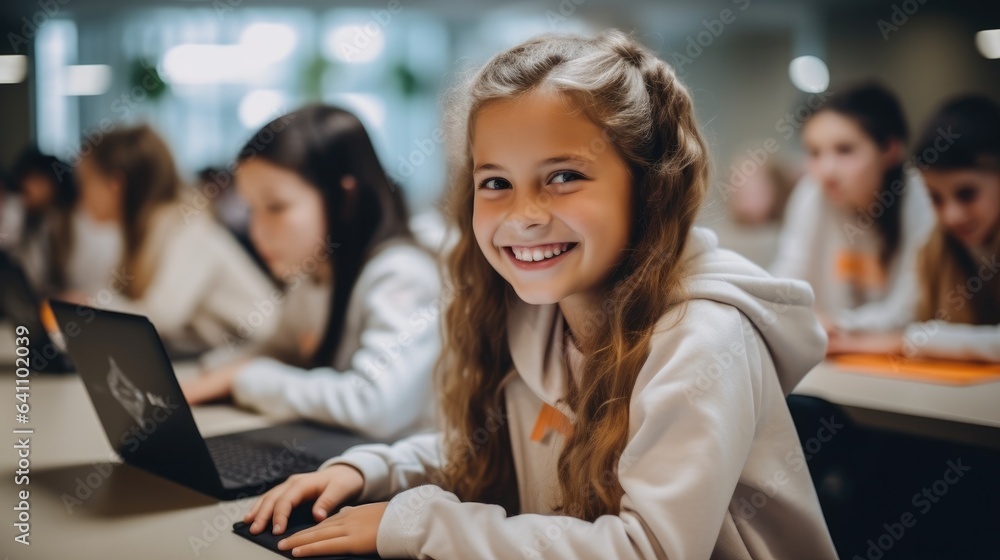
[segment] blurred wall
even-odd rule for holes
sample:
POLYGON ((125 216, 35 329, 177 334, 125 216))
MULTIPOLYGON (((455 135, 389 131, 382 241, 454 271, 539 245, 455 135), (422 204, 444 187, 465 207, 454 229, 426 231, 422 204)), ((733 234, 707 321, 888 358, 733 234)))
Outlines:
MULTIPOLYGON (((28 80, 15 84, 0 84, 0 169, 9 170, 18 154, 32 140, 31 101, 31 92, 28 80)), ((0 55, 16 54, 14 47, 8 39, 6 30, 17 29, 16 21, 9 18, 0 18, 0 30, 4 30, 0 43, 0 55)), ((21 46, 21 53, 25 53, 25 47, 21 46)))
MULTIPOLYGON (((900 0, 863 0, 796 2, 781 0, 712 0, 705 2, 675 2, 591 0, 552 0, 498 4, 481 0, 462 2, 432 0, 419 4, 403 4, 408 14, 419 12, 443 24, 451 55, 430 87, 440 90, 449 85, 460 65, 477 63, 522 34, 550 31, 592 31, 614 26, 635 32, 636 37, 675 65, 694 96, 699 119, 712 150, 714 173, 713 189, 702 219, 713 223, 725 218, 724 192, 734 164, 746 157, 746 152, 773 138, 780 147, 773 157, 790 163, 800 161, 797 129, 789 114, 812 99, 794 87, 788 78, 788 62, 797 55, 813 54, 828 62, 832 92, 863 79, 877 78, 898 92, 915 131, 943 99, 958 92, 980 92, 1000 98, 1000 60, 986 60, 975 48, 972 35, 980 29, 1000 27, 1000 2, 926 2, 885 37, 878 20, 891 22, 900 0), (692 47, 692 41, 705 31, 712 33, 708 46, 692 47), (730 20, 719 24, 725 10, 730 20)), ((75 19, 80 29, 80 63, 124 64, 120 23, 144 7, 116 0, 77 0, 63 7, 60 16, 75 19)), ((7 162, 31 137, 31 93, 27 83, 0 86, 0 162, 7 162)), ((116 69, 114 86, 107 96, 77 98, 79 128, 85 128, 110 115, 109 104, 123 86, 124 72, 116 69)), ((430 133, 436 117, 421 109, 421 121, 404 130, 405 137, 390 138, 386 167, 430 133)), ((195 119, 202 133, 235 134, 226 120, 212 116, 232 106, 208 106, 199 116, 164 113, 164 127, 195 119)), ((0 30, 20 29, 20 14, 38 9, 30 0, 6 0, 0 12, 18 14, 0 21, 0 30)), ((320 14, 339 7, 381 8, 383 3, 343 2, 335 6, 303 1, 280 4, 320 14)), ((240 10, 279 4, 263 0, 243 0, 233 10, 240 10)), ((438 162, 419 171, 442 175, 441 152, 430 157, 438 162)), ((187 3, 152 1, 151 6, 182 7, 187 3)), ((180 163, 189 174, 197 165, 180 156, 180 163)), ((177 150, 199 150, 186 141, 177 150)), ((401 28, 387 28, 391 35, 401 28)))

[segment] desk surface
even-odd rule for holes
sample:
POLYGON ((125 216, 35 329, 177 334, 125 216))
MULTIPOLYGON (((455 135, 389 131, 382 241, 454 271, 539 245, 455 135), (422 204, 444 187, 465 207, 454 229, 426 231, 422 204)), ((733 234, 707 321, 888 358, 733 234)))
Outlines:
MULTIPOLYGON (((0 541, 0 557, 39 559, 72 558, 81 560, 113 558, 177 559, 190 558, 257 558, 274 560, 281 557, 231 533, 231 527, 253 503, 252 499, 224 503, 117 461, 78 375, 64 376, 36 376, 31 379, 30 420, 27 426, 33 428, 30 453, 30 484, 18 487, 12 474, 18 467, 14 448, 16 435, 10 434, 0 454, 3 476, 0 482, 0 504, 6 529, 0 541), (28 488, 31 518, 30 547, 14 542, 13 509, 17 502, 17 491, 28 488)), ((264 418, 228 406, 197 407, 193 414, 204 436, 209 436, 266 426, 264 418)), ((0 379, 8 430, 23 427, 14 421, 14 378, 6 367, 0 379)))
POLYGON ((795 389, 795 394, 819 397, 836 404, 873 410, 996 428, 1000 428, 1000 382, 992 382, 962 386, 943 385, 892 378, 840 370, 828 363, 822 363, 811 371, 795 389))
MULTIPOLYGON (((252 505, 252 499, 224 503, 119 462, 113 454, 79 376, 31 376, 30 423, 35 432, 31 437, 30 505, 31 521, 30 548, 13 542, 14 530, 9 527, 0 541, 0 557, 48 559, 66 557, 83 560, 113 557, 139 557, 151 560, 189 558, 248 558, 275 559, 280 557, 231 533, 230 527, 252 505)), ((845 372, 823 363, 811 372, 794 392, 815 396, 846 406, 956 422, 991 429, 1000 427, 1000 383, 956 387, 919 383, 845 372)), ((265 418, 223 405, 196 407, 193 413, 203 435, 210 436, 267 426, 265 418)), ((8 330, 0 328, 0 404, 0 418, 7 418, 7 430, 22 427, 15 422, 11 343, 8 330)), ((10 527, 19 489, 12 474, 17 467, 13 433, 0 453, 0 465, 4 474, 0 483, 0 505, 6 513, 2 522, 10 527)), ((192 375, 191 368, 179 367, 178 376, 192 375)))

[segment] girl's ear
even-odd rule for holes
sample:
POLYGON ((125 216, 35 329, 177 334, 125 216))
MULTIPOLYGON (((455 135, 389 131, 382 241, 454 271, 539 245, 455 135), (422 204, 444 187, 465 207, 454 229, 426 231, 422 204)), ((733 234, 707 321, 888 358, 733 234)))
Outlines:
POLYGON ((357 180, 354 175, 347 174, 349 175, 344 175, 341 181, 341 185, 344 190, 348 192, 354 191, 357 186, 357 180))
POLYGON ((887 169, 894 167, 902 163, 904 149, 903 140, 896 138, 892 138, 887 143, 883 151, 883 167, 887 169))

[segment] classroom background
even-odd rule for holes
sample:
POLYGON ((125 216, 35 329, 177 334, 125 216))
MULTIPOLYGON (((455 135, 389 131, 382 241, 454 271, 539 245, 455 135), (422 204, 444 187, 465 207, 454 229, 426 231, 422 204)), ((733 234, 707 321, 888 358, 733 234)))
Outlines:
MULTIPOLYGON (((272 120, 311 103, 333 104, 354 112, 368 130, 380 161, 409 204, 414 232, 432 240, 442 236, 437 205, 447 181, 441 117, 454 81, 499 51, 545 32, 594 34, 611 27, 625 30, 673 65, 693 96, 699 125, 711 151, 712 181, 697 224, 715 229, 721 243, 766 268, 776 259, 785 203, 806 169, 800 133, 803 123, 835 93, 864 82, 877 82, 898 96, 913 138, 945 100, 960 94, 980 94, 1000 103, 1000 3, 977 0, 745 0, 675 1, 551 0, 523 2, 436 0, 322 1, 306 0, 6 0, 0 6, 0 185, 8 188, 20 165, 53 156, 68 177, 89 146, 117 128, 148 123, 165 140, 180 172, 191 208, 206 210, 252 253, 247 233, 248 210, 233 188, 232 161, 253 133, 272 120)), ((1000 371, 993 365, 991 384, 914 383, 884 376, 845 378, 825 363, 804 380, 793 416, 831 533, 842 557, 895 558, 945 557, 952 548, 979 553, 1000 543, 999 486, 993 479, 1000 460, 1000 371), (924 501, 911 499, 947 474, 956 459, 974 465, 969 478, 924 501), (899 520, 915 511, 915 529, 899 520)), ((178 533, 188 534, 216 514, 217 505, 174 498, 115 511, 114 487, 105 489, 98 515, 60 518, 62 523, 79 523, 76 532, 109 530, 131 514, 167 517, 190 505, 201 508, 178 533)), ((90 471, 59 459, 41 484, 55 488, 90 471)), ((21 224, 3 205, 5 190, 0 188, 0 249, 11 244, 21 224)), ((128 542, 137 552, 145 539, 161 538, 153 530, 128 542)), ((103 439, 94 421, 88 442, 103 439)), ((137 483, 126 478, 119 490, 137 483)))
POLYGON ((939 2, 735 0, 691 3, 564 0, 534 3, 436 0, 427 2, 273 2, 249 0, 118 2, 107 0, 11 0, 0 7, 0 20, 6 39, 0 42, 0 104, 4 132, 0 140, 0 168, 9 169, 27 145, 71 163, 80 154, 80 138, 97 137, 109 127, 148 121, 165 137, 189 183, 196 186, 198 171, 225 167, 250 134, 271 119, 311 101, 338 104, 356 112, 372 134, 382 162, 402 187, 413 210, 429 209, 443 190, 445 171, 440 121, 441 95, 461 71, 474 67, 499 50, 542 32, 594 33, 609 26, 634 31, 634 36, 674 65, 693 94, 700 125, 712 149, 713 189, 700 221, 719 229, 724 241, 764 266, 774 258, 774 220, 754 215, 780 216, 780 211, 748 209, 748 221, 760 227, 734 229, 728 202, 735 185, 760 168, 781 170, 777 181, 792 184, 802 168, 798 131, 804 119, 831 93, 863 80, 878 79, 898 95, 912 128, 918 128, 941 101, 960 92, 1000 96, 997 26, 1000 11, 995 4, 973 0, 939 2))

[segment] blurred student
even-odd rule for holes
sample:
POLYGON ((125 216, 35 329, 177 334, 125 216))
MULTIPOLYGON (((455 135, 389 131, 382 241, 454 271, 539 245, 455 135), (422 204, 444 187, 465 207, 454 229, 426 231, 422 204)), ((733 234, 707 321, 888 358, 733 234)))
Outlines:
POLYGON ((833 95, 823 107, 811 115, 803 127, 802 138, 807 154, 807 174, 794 189, 786 211, 776 260, 771 267, 773 275, 808 280, 815 291, 816 307, 828 329, 885 331, 901 327, 913 319, 917 282, 915 267, 917 253, 933 226, 933 211, 918 172, 904 167, 907 126, 896 96, 877 84, 859 86, 833 95))
MULTIPOLYGON (((729 196, 729 204, 730 216, 736 225, 749 229, 764 227, 781 222, 789 197, 798 177, 784 164, 772 158, 763 164, 755 167, 750 173, 743 175, 743 180, 737 184, 735 182, 729 196)), ((746 161, 745 157, 732 166, 732 170, 746 161)))
MULTIPOLYGON (((211 216, 182 201, 181 181, 166 143, 147 125, 108 132, 78 163, 76 170, 85 218, 99 224, 112 225, 119 231, 120 249, 112 260, 97 267, 96 274, 103 278, 101 289, 67 295, 69 299, 99 306, 147 315, 172 350, 182 354, 203 352, 211 347, 270 336, 277 321, 267 320, 250 330, 245 327, 256 311, 255 303, 266 300, 274 287, 234 240, 211 216)), ((90 244, 86 226, 74 245, 76 268, 96 268, 78 257, 90 244)), ((110 249, 115 241, 105 239, 110 249)))
MULTIPOLYGON (((724 180, 722 196, 727 205, 727 218, 713 224, 722 246, 735 251, 762 266, 766 266, 774 260, 783 218, 788 199, 801 174, 783 163, 774 154, 760 165, 750 157, 749 150, 735 160, 726 173, 728 177, 724 180)), ((760 143, 755 143, 753 149, 759 149, 760 143)))
POLYGON ((245 145, 238 158, 237 189, 251 206, 250 237, 275 277, 284 281, 284 293, 278 293, 272 304, 282 319, 278 332, 252 356, 204 374, 183 384, 188 401, 194 404, 231 395, 240 404, 277 418, 302 418, 342 427, 380 439, 392 439, 431 428, 433 407, 431 373, 440 349, 438 320, 442 284, 434 255, 417 245, 407 225, 407 213, 400 190, 390 183, 361 122, 350 112, 328 106, 311 106, 281 117, 263 128, 245 145))
POLYGON ((9 176, 0 168, 0 250, 8 251, 17 244, 19 239, 23 220, 23 213, 20 198, 14 190, 9 176))
POLYGON ((310 499, 318 525, 278 542, 295 556, 378 553, 385 558, 510 558, 543 556, 550 558, 798 558, 827 559, 836 557, 784 396, 823 355, 825 336, 812 311, 810 292, 805 282, 772 278, 742 257, 719 248, 714 234, 692 226, 708 182, 708 151, 696 126, 691 97, 670 66, 618 31, 591 38, 555 35, 537 37, 493 57, 451 104, 453 153, 448 208, 461 234, 448 260, 455 293, 444 318, 446 340, 440 373, 444 433, 413 436, 393 445, 360 445, 314 472, 290 479, 261 498, 244 519, 259 534, 273 519, 273 533, 283 534, 291 507, 310 499), (327 519, 343 501, 384 501, 348 508, 327 519))
POLYGON ((985 97, 965 96, 946 103, 929 122, 914 150, 937 215, 937 224, 929 240, 920 253, 918 270, 921 283, 918 301, 917 321, 902 332, 833 337, 830 342, 831 352, 900 353, 910 356, 1000 362, 1000 105, 985 97))
POLYGON ((15 234, 16 239, 11 245, 13 253, 22 266, 29 281, 39 293, 49 294, 66 288, 66 258, 72 243, 71 216, 77 193, 70 167, 56 157, 42 153, 34 148, 29 148, 22 153, 14 167, 12 183, 20 196, 11 203, 20 210, 20 230, 15 234))

